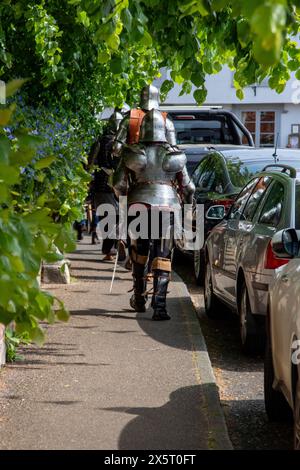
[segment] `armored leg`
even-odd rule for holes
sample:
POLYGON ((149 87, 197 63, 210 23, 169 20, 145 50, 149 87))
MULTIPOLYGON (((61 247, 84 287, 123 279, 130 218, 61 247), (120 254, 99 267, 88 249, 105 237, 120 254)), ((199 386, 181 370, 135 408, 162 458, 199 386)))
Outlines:
POLYGON ((132 264, 133 286, 134 292, 130 300, 130 306, 137 312, 145 312, 146 308, 146 304, 147 298, 145 294, 146 289, 147 285, 146 274, 147 269, 146 269, 148 257, 149 244, 148 240, 132 240, 130 252, 132 264))
POLYGON ((161 321, 168 320, 171 318, 167 311, 166 304, 166 299, 171 269, 171 257, 172 251, 167 243, 163 243, 159 240, 155 242, 156 253, 161 255, 154 258, 152 263, 153 277, 154 275, 153 284, 153 293, 151 305, 153 309, 153 314, 152 319, 156 321, 161 321))

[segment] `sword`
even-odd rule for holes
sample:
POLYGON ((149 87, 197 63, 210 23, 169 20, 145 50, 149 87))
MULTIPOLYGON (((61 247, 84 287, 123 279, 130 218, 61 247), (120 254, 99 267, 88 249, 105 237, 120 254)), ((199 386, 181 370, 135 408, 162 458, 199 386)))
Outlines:
POLYGON ((110 288, 109 294, 110 293, 111 295, 112 291, 113 285, 115 277, 117 265, 118 263, 119 253, 119 249, 117 249, 116 258, 113 271, 111 283, 110 288))

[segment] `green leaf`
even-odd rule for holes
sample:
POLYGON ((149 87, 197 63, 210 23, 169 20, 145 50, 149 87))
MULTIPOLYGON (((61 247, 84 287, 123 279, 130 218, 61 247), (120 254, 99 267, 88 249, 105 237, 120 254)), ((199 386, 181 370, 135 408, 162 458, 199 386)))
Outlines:
POLYGON ((193 73, 191 76, 191 82, 197 87, 201 87, 199 86, 203 85, 204 79, 203 75, 202 75, 198 73, 193 73))
POLYGON ((118 50, 120 43, 120 39, 118 35, 119 34, 114 33, 107 38, 106 42, 109 47, 113 50, 115 51, 118 50))
POLYGON ((264 3, 256 9, 251 19, 251 25, 252 31, 263 38, 270 33, 275 34, 285 26, 286 20, 286 11, 285 7, 281 4, 277 3, 264 3))
POLYGON ((246 47, 249 43, 251 40, 251 30, 249 22, 243 18, 237 22, 237 29, 238 39, 242 47, 246 47))
POLYGON ((98 58, 97 56, 98 63, 103 64, 107 63, 109 61, 111 56, 109 52, 107 51, 99 51, 98 54, 98 58))
POLYGON ((77 16, 80 22, 87 28, 90 26, 90 20, 88 16, 86 11, 79 11, 78 9, 77 14, 77 16))
POLYGON ((56 159, 56 157, 54 156, 48 156, 50 157, 46 157, 39 160, 35 163, 34 168, 38 170, 46 168, 50 166, 56 159))
POLYGON ((236 96, 239 98, 237 99, 243 100, 244 98, 244 93, 242 89, 237 89, 236 92, 236 96))
POLYGON ((152 38, 150 34, 145 30, 143 36, 140 41, 140 43, 147 47, 151 47, 152 45, 152 38))
POLYGON ((127 8, 125 8, 122 12, 121 14, 121 18, 124 24, 124 25, 128 32, 130 32, 132 27, 132 15, 129 9, 127 8))
POLYGON ((8 185, 12 185, 17 183, 19 179, 19 171, 15 168, 6 164, 2 163, 0 163, 0 181, 2 181, 1 185, 3 182, 8 185))
POLYGON ((29 333, 31 340, 39 346, 42 346, 45 340, 45 336, 44 331, 39 327, 35 327, 37 328, 32 328, 29 332, 29 333))
POLYGON ((60 261, 64 259, 64 256, 62 254, 53 252, 48 252, 43 255, 43 259, 48 262, 50 263, 54 263, 58 261, 60 261))
POLYGON ((13 113, 13 109, 12 109, 6 108, 8 109, 1 109, 0 112, 0 126, 6 126, 10 121, 11 117, 13 113))
POLYGON ((226 7, 228 6, 228 0, 211 0, 212 9, 216 11, 220 11, 226 7))
POLYGON ((164 80, 160 88, 160 93, 162 101, 163 101, 167 98, 166 97, 171 90, 174 86, 174 82, 171 80, 164 80))
POLYGON ((45 208, 35 210, 28 214, 24 214, 24 221, 28 224, 36 227, 38 225, 42 225, 47 226, 48 223, 49 225, 50 219, 49 217, 50 211, 49 209, 44 207, 45 208))
POLYGON ((59 321, 67 322, 69 320, 70 316, 69 312, 63 307, 61 307, 61 308, 55 311, 56 316, 59 321))
POLYGON ((207 93, 206 89, 202 88, 203 89, 198 89, 194 91, 193 95, 196 102, 199 105, 203 104, 204 100, 205 101, 207 94, 207 93))
POLYGON ((112 59, 110 63, 110 68, 113 73, 117 74, 121 73, 123 69, 122 66, 122 59, 118 57, 113 59, 112 59))
POLYGON ((16 79, 9 81, 6 85, 6 98, 10 97, 20 90, 20 89, 23 85, 25 83, 29 80, 27 79, 16 79))

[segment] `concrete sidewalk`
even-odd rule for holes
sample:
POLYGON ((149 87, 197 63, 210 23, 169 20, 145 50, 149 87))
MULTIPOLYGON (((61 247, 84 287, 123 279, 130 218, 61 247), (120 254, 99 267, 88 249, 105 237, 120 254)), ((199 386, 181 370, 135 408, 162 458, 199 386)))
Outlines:
POLYGON ((98 247, 89 245, 89 239, 85 239, 78 247, 77 251, 70 256, 74 281, 71 285, 51 286, 46 288, 64 300, 73 315, 68 324, 58 323, 47 328, 47 344, 41 349, 34 347, 26 348, 25 361, 6 367, 0 374, 0 449, 157 449, 168 450, 227 449, 231 448, 214 378, 201 331, 191 300, 185 286, 178 276, 174 275, 167 302, 173 319, 168 322, 152 322, 150 309, 145 313, 137 314, 128 307, 131 284, 131 274, 118 266, 113 292, 108 294, 114 264, 101 262, 102 256, 98 247))

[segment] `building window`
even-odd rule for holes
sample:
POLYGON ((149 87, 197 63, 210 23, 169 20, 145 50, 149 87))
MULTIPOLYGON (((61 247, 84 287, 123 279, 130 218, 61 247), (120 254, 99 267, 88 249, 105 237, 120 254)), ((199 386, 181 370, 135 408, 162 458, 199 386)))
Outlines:
POLYGON ((276 116, 276 111, 242 111, 242 120, 244 124, 248 129, 251 133, 256 147, 274 147, 275 143, 276 116))
MULTIPOLYGON (((242 121, 246 128, 251 132, 255 146, 256 144, 256 112, 254 111, 244 111, 246 112, 242 112, 242 121)), ((243 144, 247 144, 245 135, 243 138, 243 144)))

